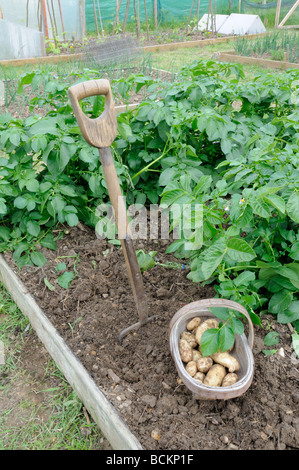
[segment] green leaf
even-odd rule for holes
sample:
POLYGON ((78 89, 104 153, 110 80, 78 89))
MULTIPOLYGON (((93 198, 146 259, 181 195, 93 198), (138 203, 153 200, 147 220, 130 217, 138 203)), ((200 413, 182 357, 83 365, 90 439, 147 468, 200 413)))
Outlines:
POLYGON ((284 214, 286 209, 286 205, 284 199, 281 197, 275 194, 273 195, 271 195, 264 197, 264 200, 275 208, 279 211, 284 214))
POLYGON ((242 322, 242 321, 235 317, 232 317, 231 321, 231 325, 233 330, 235 334, 242 335, 244 332, 244 326, 242 322))
POLYGON ((250 282, 254 281, 255 279, 255 273, 251 271, 243 271, 237 278, 233 280, 234 284, 237 286, 243 285, 244 286, 248 286, 250 282))
POLYGON ((270 350, 262 350, 263 354, 267 356, 274 355, 277 351, 277 349, 272 349, 270 350))
POLYGON ((249 206, 251 205, 246 205, 243 211, 237 218, 235 221, 235 225, 236 225, 243 228, 247 226, 252 219, 253 217, 253 212, 251 207, 249 206))
POLYGON ((211 307, 210 310, 215 316, 217 318, 226 321, 231 316, 227 308, 223 307, 211 307))
POLYGON ((35 179, 33 178, 26 182, 26 189, 31 192, 37 192, 39 189, 39 182, 35 179))
POLYGON ((47 278, 44 278, 44 282, 46 286, 47 286, 50 291, 54 291, 55 289, 55 287, 49 282, 47 278))
POLYGON ((151 254, 144 253, 142 250, 140 250, 136 252, 137 258, 141 271, 142 272, 146 271, 154 267, 155 266, 155 262, 154 257, 157 253, 158 252, 151 252, 151 254))
POLYGON ((27 204, 27 200, 24 198, 20 196, 18 197, 14 200, 14 205, 16 208, 21 209, 25 208, 27 204))
POLYGON ((55 268, 56 273, 57 272, 66 270, 67 268, 66 264, 65 262, 61 262, 63 263, 59 263, 55 268))
POLYGON ((2 215, 6 215, 7 211, 8 213, 8 208, 6 204, 5 203, 5 199, 1 198, 0 199, 0 214, 2 215))
POLYGON ((285 289, 283 289, 283 290, 273 295, 270 300, 268 305, 268 309, 270 313, 276 314, 280 313, 285 310, 289 307, 293 299, 293 294, 289 291, 285 289))
POLYGON ((224 256, 226 252, 226 246, 225 241, 223 238, 216 241, 214 245, 210 246, 204 253, 204 260, 201 266, 201 270, 204 276, 205 280, 209 279, 214 272, 222 261, 224 256))
POLYGON ((68 289, 74 277, 74 273, 71 271, 67 271, 62 274, 62 275, 58 277, 57 281, 61 288, 68 289))
POLYGON ((55 241, 54 240, 53 235, 49 233, 45 237, 40 240, 40 244, 44 247, 52 250, 56 250, 57 249, 57 245, 55 241))
POLYGON ((269 332, 264 338, 264 342, 265 346, 272 346, 279 343, 279 334, 275 331, 271 331, 273 332, 269 332))
POLYGON ((195 197, 206 192, 210 189, 212 182, 212 177, 209 175, 203 175, 199 180, 195 188, 194 189, 194 195, 195 197))
POLYGON ((47 258, 40 252, 39 251, 35 251, 30 254, 30 258, 33 263, 34 264, 39 267, 41 267, 47 262, 47 258))
POLYGON ((289 253, 289 256, 296 261, 299 261, 299 241, 298 241, 293 244, 289 253))
POLYGON ((209 356, 219 351, 220 347, 220 330, 217 328, 210 328, 204 332, 201 338, 201 347, 200 345, 201 352, 204 357, 209 356))
POLYGON ((250 204, 253 211, 253 213, 263 218, 269 218, 271 215, 271 211, 269 205, 261 199, 255 198, 250 201, 250 204))
POLYGON ((293 333, 291 337, 292 337, 292 345, 297 356, 298 358, 299 356, 299 334, 297 333, 293 333))
POLYGON ((161 174, 159 178, 159 185, 162 186, 167 186, 173 179, 177 172, 177 169, 175 168, 166 168, 161 174))
POLYGON ((72 213, 68 213, 65 215, 65 219, 69 226, 71 227, 76 226, 79 222, 79 220, 76 214, 72 213))
POLYGON ((9 240, 10 236, 10 229, 6 227, 0 227, 0 238, 2 238, 6 243, 9 240))
POLYGON ((72 197, 76 197, 77 195, 75 188, 69 185, 59 184, 57 188, 61 194, 72 197))
POLYGON ((23 252, 27 251, 29 247, 27 243, 23 242, 19 242, 17 246, 13 253, 13 257, 15 261, 17 261, 23 253, 23 252))
POLYGON ((40 225, 35 221, 31 220, 27 222, 26 227, 28 233, 33 236, 36 237, 39 235, 40 231, 40 225))
POLYGON ((299 301, 295 301, 297 300, 291 302, 291 303, 287 309, 283 311, 278 313, 277 320, 280 323, 286 324, 288 323, 292 323, 299 319, 299 301))
POLYGON ((289 216, 294 222, 299 223, 299 192, 295 191, 294 191, 289 198, 287 204, 286 209, 287 207, 287 212, 289 216))
POLYGON ((249 261, 255 258, 256 254, 249 244, 243 239, 239 238, 232 238, 228 240, 227 240, 226 244, 227 248, 227 255, 233 260, 237 262, 249 261))
POLYGON ((235 335, 233 330, 230 325, 225 325, 220 328, 220 349, 222 352, 226 351, 232 347, 234 343, 235 339, 235 335))

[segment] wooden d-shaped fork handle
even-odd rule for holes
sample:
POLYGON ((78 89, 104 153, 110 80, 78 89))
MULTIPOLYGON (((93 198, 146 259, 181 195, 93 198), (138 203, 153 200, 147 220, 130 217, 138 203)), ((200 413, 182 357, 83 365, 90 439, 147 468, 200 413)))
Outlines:
POLYGON ((111 89, 109 81, 105 79, 98 79, 76 84, 69 88, 68 93, 74 113, 84 139, 91 145, 97 148, 109 147, 114 140, 117 134, 117 123, 111 89), (100 95, 105 97, 105 108, 103 113, 96 119, 90 119, 85 115, 80 106, 79 101, 87 97, 96 96, 100 95))
POLYGON ((148 305, 143 282, 142 276, 135 251, 127 217, 126 210, 121 191, 110 148, 109 148, 116 136, 117 132, 117 123, 109 80, 102 79, 80 83, 69 88, 69 96, 73 110, 82 134, 86 141, 91 145, 98 148, 109 195, 112 206, 114 210, 119 235, 124 255, 130 282, 139 317, 139 321, 125 329, 120 333, 119 338, 120 344, 125 335, 133 329, 139 328, 155 318, 155 316, 148 317, 148 305), (105 109, 101 116, 96 119, 90 119, 83 112, 78 102, 86 97, 100 95, 105 96, 105 109))

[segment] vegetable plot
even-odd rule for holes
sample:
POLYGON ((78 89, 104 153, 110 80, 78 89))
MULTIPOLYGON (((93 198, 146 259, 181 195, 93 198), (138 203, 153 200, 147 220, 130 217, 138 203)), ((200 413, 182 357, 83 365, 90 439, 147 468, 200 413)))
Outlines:
MULTIPOLYGON (((277 316, 277 322, 292 324, 298 332, 299 316, 299 189, 298 125, 299 71, 260 75, 249 81, 245 79, 241 68, 235 65, 219 64, 211 61, 195 63, 182 69, 174 84, 166 84, 138 74, 113 82, 112 86, 127 102, 131 93, 146 87, 148 98, 135 110, 118 116, 118 136, 113 146, 117 172, 128 203, 138 202, 146 205, 160 203, 169 208, 173 204, 201 204, 203 209, 203 238, 201 247, 194 233, 175 241, 167 250, 190 265, 188 278, 195 282, 214 283, 218 295, 242 303, 250 313, 253 322, 260 324, 260 314, 266 310, 277 316)), ((8 115, 0 116, 0 149, 3 153, 0 162, 0 210, 2 218, 0 251, 13 250, 15 262, 22 266, 29 263, 41 266, 47 261, 39 249, 41 245, 55 249, 53 230, 57 223, 76 225, 80 220, 93 227, 97 221, 95 209, 100 202, 107 200, 107 192, 101 167, 95 152, 87 146, 81 137, 66 96, 68 84, 35 73, 23 77, 19 88, 43 79, 46 92, 42 99, 35 98, 33 105, 49 106, 49 112, 42 118, 15 119, 8 115)), ((222 313, 222 338, 238 332, 238 324, 229 311, 222 313)), ((99 101, 82 104, 90 116, 98 115, 102 105, 99 101)), ((79 80, 96 77, 96 71, 85 71, 79 80)), ((173 227, 179 226, 179 220, 173 218, 173 227)), ((195 223, 195 212, 191 212, 191 222, 195 223)))

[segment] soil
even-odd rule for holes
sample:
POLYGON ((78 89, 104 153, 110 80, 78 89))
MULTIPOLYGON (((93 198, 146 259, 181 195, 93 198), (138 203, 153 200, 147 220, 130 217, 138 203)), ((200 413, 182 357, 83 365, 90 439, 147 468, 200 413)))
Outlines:
MULTIPOLYGON (((293 450, 299 447, 298 386, 299 373, 298 362, 292 350, 289 326, 276 323, 271 315, 262 315, 263 328, 255 326, 255 343, 254 350, 255 370, 252 385, 242 396, 225 401, 221 400, 204 401, 194 399, 191 392, 180 381, 169 350, 168 331, 170 319, 181 306, 194 300, 214 297, 215 293, 213 285, 194 284, 185 277, 188 271, 183 265, 178 269, 160 266, 168 261, 182 262, 165 253, 169 240, 137 240, 134 247, 148 252, 152 250, 157 251, 158 262, 155 267, 143 273, 144 282, 149 304, 150 315, 156 315, 156 320, 137 330, 132 331, 124 337, 121 345, 118 340, 120 332, 138 320, 128 278, 122 250, 104 240, 99 240, 91 228, 80 225, 66 230, 63 238, 57 241, 57 251, 42 249, 49 262, 41 268, 27 266, 16 272, 61 335, 146 450, 184 450, 293 450), (279 352, 265 357, 263 338, 270 328, 279 332, 280 343, 275 346, 279 352), (68 289, 61 288, 57 282, 58 275, 54 267, 64 261, 68 270, 76 274, 68 289), (45 277, 56 289, 50 291, 44 283, 45 277)), ((14 269, 14 263, 10 254, 5 254, 7 260, 14 269)))

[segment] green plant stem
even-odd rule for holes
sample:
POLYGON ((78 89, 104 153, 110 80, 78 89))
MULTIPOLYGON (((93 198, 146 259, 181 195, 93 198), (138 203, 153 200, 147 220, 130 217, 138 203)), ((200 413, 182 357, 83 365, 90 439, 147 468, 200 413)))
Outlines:
POLYGON ((172 148, 172 146, 169 147, 168 150, 165 150, 170 139, 170 137, 169 137, 166 143, 163 151, 161 155, 156 159, 150 163, 145 167, 133 176, 132 179, 133 180, 138 176, 149 169, 149 168, 163 158, 172 148))

